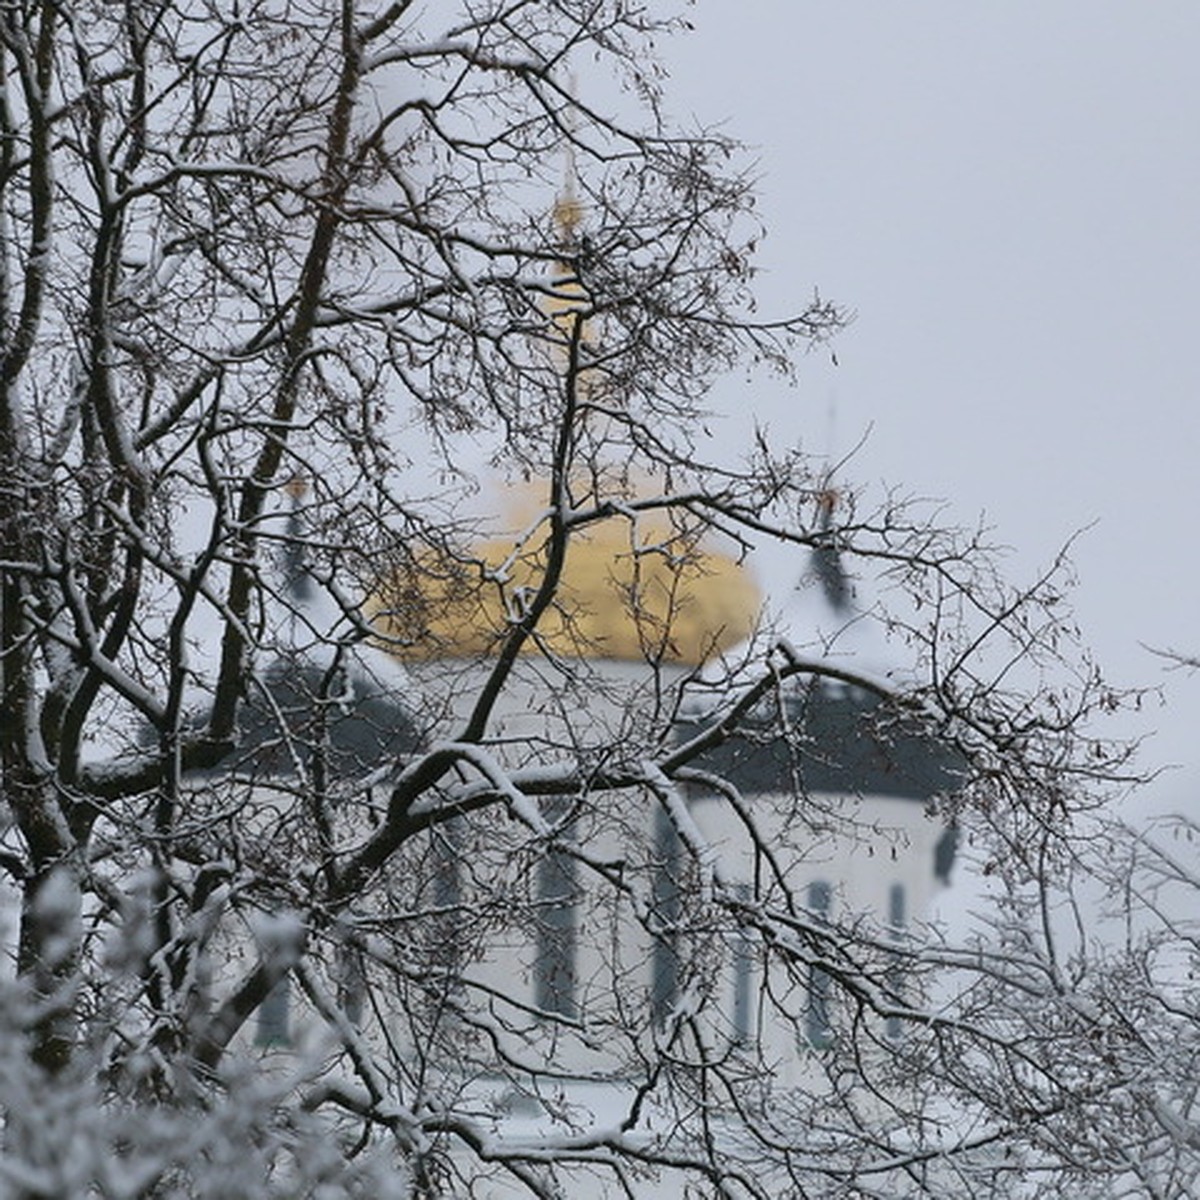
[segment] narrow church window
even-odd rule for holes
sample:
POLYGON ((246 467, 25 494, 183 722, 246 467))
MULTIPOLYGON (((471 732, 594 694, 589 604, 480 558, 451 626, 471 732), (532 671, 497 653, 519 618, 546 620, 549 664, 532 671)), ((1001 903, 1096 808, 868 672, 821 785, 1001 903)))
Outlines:
MULTIPOLYGON (((889 889, 888 922, 891 940, 899 945, 904 939, 907 916, 906 890, 902 883, 893 883, 889 889)), ((888 990, 895 1002, 902 1000, 903 984, 903 972, 898 962, 892 964, 888 971, 888 990)), ((898 1039, 902 1032, 902 1022, 898 1016, 890 1016, 887 1021, 887 1033, 889 1038, 898 1039)))
MULTIPOLYGON (((809 1045, 815 1048, 824 1048, 830 1045, 832 1038, 830 1015, 831 989, 831 980, 828 974, 818 966, 810 967, 808 999, 806 1018, 806 1034, 809 1045)), ((832 890, 827 881, 813 881, 808 888, 808 908, 812 916, 823 922, 827 920, 831 912, 832 890)))
MULTIPOLYGON (((753 1035, 753 998, 752 981, 754 962, 754 943, 750 931, 743 926, 737 931, 733 957, 734 992, 733 997, 733 1026, 735 1039, 740 1043, 749 1042, 753 1035)), ((736 891, 740 902, 747 903, 750 897, 750 887, 745 883, 737 885, 736 891)))
MULTIPOLYGON (((537 888, 537 942, 535 966, 535 1003, 542 1011, 573 1017, 576 1011, 576 921, 577 897, 575 859, 562 849, 550 849, 538 865, 537 888)), ((543 803, 543 815, 553 824, 566 815, 571 804, 568 797, 555 797, 543 803)))
POLYGON ((463 852, 465 828, 462 817, 454 817, 438 830, 433 831, 432 856, 433 875, 432 898, 437 914, 433 924, 435 942, 435 958, 437 965, 445 970, 449 978, 458 968, 464 955, 463 936, 461 857, 463 852))
POLYGON ((291 1046, 290 1017, 290 978, 285 974, 267 995, 258 1008, 255 1043, 262 1048, 291 1046))
POLYGON ((337 972, 338 992, 341 1008, 350 1024, 357 1029, 362 1025, 366 987, 366 978, 361 950, 354 944, 344 943, 337 947, 337 972))
POLYGON ((655 811, 655 865, 653 885, 654 916, 659 927, 655 934, 652 950, 651 1010, 655 1022, 661 1025, 666 1021, 676 1000, 679 987, 679 966, 676 933, 681 907, 679 876, 681 857, 679 837, 665 809, 660 806, 655 811))

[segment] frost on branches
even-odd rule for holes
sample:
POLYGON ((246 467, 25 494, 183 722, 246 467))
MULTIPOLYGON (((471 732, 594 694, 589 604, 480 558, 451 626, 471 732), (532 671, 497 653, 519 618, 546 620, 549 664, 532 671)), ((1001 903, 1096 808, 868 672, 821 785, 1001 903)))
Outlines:
POLYGON ((1196 1183, 1189 933, 1144 902, 1194 869, 1107 828, 1094 812, 1125 779, 1126 751, 1094 739, 1094 716, 1120 703, 1077 649, 1059 566, 1024 589, 1005 585, 985 544, 898 500, 872 511, 767 432, 737 458, 707 432, 705 389, 733 366, 760 368, 758 388, 839 323, 821 300, 775 322, 755 314, 753 197, 734 145, 668 123, 653 43, 684 21, 620 0, 362 4, 13 0, 0 7, 0 724, 9 973, 0 998, 5 1193, 32 1196, 997 1195, 1182 1194, 1196 1183), (926 928, 912 891, 861 904, 855 891, 917 860, 927 892, 948 867, 953 829, 996 886, 990 933, 958 946, 926 928), (829 601, 834 626, 770 629, 747 582, 747 555, 762 545, 789 548, 829 601), (1120 904, 1145 917, 1119 950, 1063 918, 1098 846, 1120 904), (839 653, 849 628, 888 631, 904 670, 839 653), (909 753, 931 766, 919 787, 888 772, 909 753), (849 603, 854 576, 880 601, 849 603), (869 762, 876 788, 845 773, 869 762))

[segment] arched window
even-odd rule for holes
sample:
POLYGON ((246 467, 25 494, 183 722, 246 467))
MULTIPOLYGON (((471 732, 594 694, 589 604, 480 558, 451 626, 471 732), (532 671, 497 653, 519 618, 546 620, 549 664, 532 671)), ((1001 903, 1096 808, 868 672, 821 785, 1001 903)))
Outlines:
POLYGON ((676 1001, 679 988, 679 951, 675 936, 681 910, 681 893, 679 881, 682 859, 679 837, 665 809, 658 805, 655 814, 655 839, 654 844, 656 863, 653 885, 653 903, 657 929, 652 948, 651 1008, 654 1019, 660 1025, 666 1021, 676 1001))
MULTIPOLYGON (((750 930, 741 925, 736 933, 733 950, 733 1004, 732 1019, 734 1038, 740 1043, 747 1043, 752 1039, 754 1031, 753 982, 754 954, 754 940, 750 930)), ((741 882, 736 888, 738 899, 744 903, 748 902, 751 894, 750 886, 741 882)))
POLYGON ((290 1015, 290 980, 288 975, 283 975, 258 1007, 255 1043, 262 1048, 291 1046, 290 1015))
MULTIPOLYGON (((573 1018, 576 1013, 577 884, 575 859, 563 849, 550 849, 537 867, 537 942, 534 969, 535 1004, 543 1011, 573 1018)), ((543 802, 543 814, 551 824, 561 820, 570 809, 570 798, 555 797, 543 802)))
MULTIPOLYGON (((805 1027, 807 1040, 810 1046, 820 1049, 829 1046, 832 1040, 832 1029, 830 1015, 832 982, 828 974, 819 967, 813 966, 810 970, 805 1027)), ((828 882, 818 880, 810 883, 808 888, 807 907, 812 916, 822 922, 828 921, 832 905, 832 888, 828 882)))
MULTIPOLYGON (((889 890, 888 909, 888 926, 891 940, 898 945, 904 940, 907 917, 907 906, 906 891, 903 883, 892 883, 889 890)), ((897 959, 890 966, 887 973, 888 991, 893 1004, 902 1002, 903 986, 903 969, 897 959)), ((889 1016, 887 1023, 887 1033, 889 1038, 896 1039, 900 1037, 902 1032, 902 1022, 898 1016, 889 1016)))

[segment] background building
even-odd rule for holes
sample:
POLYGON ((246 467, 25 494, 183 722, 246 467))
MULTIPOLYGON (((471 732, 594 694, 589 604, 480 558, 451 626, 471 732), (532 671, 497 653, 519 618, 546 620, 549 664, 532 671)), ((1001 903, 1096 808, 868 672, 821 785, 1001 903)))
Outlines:
MULTIPOLYGON (((788 994, 776 1033, 757 998, 763 981, 751 922, 739 933, 692 924, 680 898, 694 889, 695 854, 681 844, 681 836, 701 836, 720 886, 741 891, 747 906, 770 903, 784 890, 803 898, 814 921, 862 913, 899 942, 926 914, 935 889, 949 881, 955 834, 931 814, 930 800, 954 786, 953 761, 927 734, 866 686, 804 674, 783 684, 684 771, 678 799, 686 815, 646 793, 594 796, 581 776, 575 794, 543 795, 538 801, 549 832, 514 898, 513 925, 464 968, 481 988, 512 1006, 514 1024, 529 1017, 529 1039, 536 1042, 536 1014, 582 1022, 611 1005, 614 988, 643 997, 647 1016, 661 1024, 692 985, 721 992, 719 1034, 732 1040, 762 1038, 783 1079, 803 1070, 804 1052, 829 1044, 834 1014, 828 978, 815 968, 801 994, 788 994), (595 863, 651 862, 655 884, 641 914, 597 908, 586 879, 595 863), (763 841, 768 842, 779 879, 763 878, 763 841), (802 1046, 785 1016, 807 1032, 802 1046)), ((552 619, 516 663, 482 744, 505 769, 529 772, 577 757, 606 773, 663 748, 646 742, 646 731, 666 728, 676 743, 686 742, 738 694, 726 671, 760 618, 760 599, 745 569, 716 551, 694 546, 672 560, 669 536, 618 520, 572 542, 552 619)), ((540 565, 537 553, 513 555, 514 539, 500 537, 473 547, 475 586, 458 574, 453 589, 426 599, 428 624, 416 643, 429 649, 406 664, 423 709, 439 716, 425 735, 434 742, 461 730, 495 660, 489 653, 504 632, 506 619, 486 579, 491 571, 526 572, 532 588, 540 565)), ((806 614, 827 632, 862 620, 835 548, 815 551, 802 586, 806 614)), ((553 1022, 546 1066, 571 1078, 621 1071, 553 1022)), ((467 876, 481 867, 447 864, 458 901, 470 913, 467 876)), ((790 630, 797 645, 817 641, 816 630, 790 630)), ((831 673, 844 676, 855 664, 831 657, 831 673)))

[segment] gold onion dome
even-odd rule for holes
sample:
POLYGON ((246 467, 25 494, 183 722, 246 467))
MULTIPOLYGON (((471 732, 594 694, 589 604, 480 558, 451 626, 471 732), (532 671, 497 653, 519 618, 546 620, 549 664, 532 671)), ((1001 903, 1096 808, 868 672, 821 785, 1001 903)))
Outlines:
MULTIPOLYGON (((664 519, 640 518, 636 527, 623 517, 611 517, 571 536, 555 600, 537 623, 535 636, 526 640, 521 653, 593 660, 666 662, 696 666, 749 637, 758 615, 761 595, 745 569, 731 558, 698 543, 696 536, 673 530, 664 519)), ((523 616, 545 577, 547 523, 519 549, 512 538, 480 540, 462 558, 427 558, 388 583, 377 600, 376 621, 401 657, 417 660, 473 658, 497 653, 515 622, 523 616)))
MULTIPOLYGON (((669 662, 696 666, 745 639, 752 633, 762 600, 756 587, 739 563, 705 545, 698 535, 674 528, 666 515, 629 518, 614 514, 572 534, 555 597, 522 647, 522 654, 595 660, 669 662)), ((528 610, 546 576, 549 521, 531 522, 540 504, 530 491, 510 493, 516 526, 527 529, 520 539, 482 539, 461 555, 424 556, 387 580, 374 606, 376 623, 399 655, 410 660, 463 659, 494 654, 528 610)), ((590 345, 587 292, 566 257, 554 269, 541 307, 554 328, 554 362, 565 371, 564 345, 572 339, 576 321, 584 321, 583 341, 590 345)), ((568 151, 567 178, 551 214, 561 248, 572 247, 585 211, 577 196, 573 159, 568 151)), ((590 371, 579 385, 585 392, 591 385, 590 371)))

